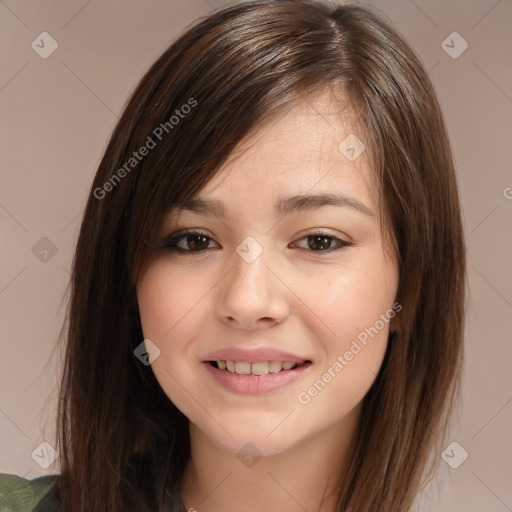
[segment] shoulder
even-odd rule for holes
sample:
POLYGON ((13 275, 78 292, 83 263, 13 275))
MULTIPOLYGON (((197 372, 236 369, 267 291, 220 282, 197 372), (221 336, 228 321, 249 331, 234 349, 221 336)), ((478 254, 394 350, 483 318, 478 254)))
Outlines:
POLYGON ((0 473, 0 510, 11 512, 57 512, 60 500, 59 491, 59 475, 47 475, 30 480, 13 474, 0 473))
MULTIPOLYGON (((0 473, 0 512, 59 512, 60 498, 60 475, 47 475, 30 480, 13 474, 0 473)), ((172 510, 179 512, 187 512, 180 498, 175 496, 172 502, 172 510)))

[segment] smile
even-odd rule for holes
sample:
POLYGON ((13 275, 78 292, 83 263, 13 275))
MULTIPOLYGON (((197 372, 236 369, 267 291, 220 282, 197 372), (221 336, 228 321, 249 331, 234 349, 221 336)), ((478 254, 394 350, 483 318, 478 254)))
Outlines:
POLYGON ((249 375, 262 376, 271 373, 277 373, 283 371, 287 371, 307 363, 308 361, 297 362, 287 361, 279 361, 277 360, 265 362, 245 362, 228 360, 224 361, 221 360, 217 361, 211 361, 210 363, 218 368, 218 369, 242 375, 249 375))
POLYGON ((202 363, 216 383, 221 385, 221 387, 235 393, 254 395, 259 395, 271 392, 284 387, 301 377, 309 368, 313 364, 308 359, 301 362, 281 361, 266 361, 254 362, 225 360, 227 361, 220 360, 216 361, 209 361, 202 363))

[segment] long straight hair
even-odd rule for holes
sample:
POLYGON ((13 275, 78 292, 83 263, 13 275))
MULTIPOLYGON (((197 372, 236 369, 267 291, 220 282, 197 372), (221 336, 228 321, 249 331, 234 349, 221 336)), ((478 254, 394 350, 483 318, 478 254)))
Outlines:
POLYGON ((462 366, 466 276, 465 247, 454 165, 443 117, 433 86, 418 57, 382 16, 370 7, 313 0, 269 0, 240 3, 199 20, 174 42, 150 68, 132 94, 111 137, 92 184, 79 235, 73 266, 65 332, 64 367, 59 398, 57 440, 60 453, 62 510, 108 512, 168 510, 190 454, 188 420, 164 394, 151 369, 133 354, 143 339, 135 290, 137 279, 151 255, 161 220, 171 206, 179 205, 199 191, 229 158, 235 148, 278 108, 291 105, 298 95, 328 87, 348 96, 362 123, 380 198, 381 220, 387 222, 399 260, 400 278, 396 301, 403 305, 397 330, 391 333, 383 364, 364 401, 352 454, 343 480, 340 475, 337 511, 408 512, 421 486, 432 477, 458 398, 462 366))

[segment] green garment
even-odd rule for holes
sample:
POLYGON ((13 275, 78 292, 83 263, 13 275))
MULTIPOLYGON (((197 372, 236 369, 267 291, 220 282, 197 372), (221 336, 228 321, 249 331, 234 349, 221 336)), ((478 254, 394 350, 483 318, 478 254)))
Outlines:
POLYGON ((0 473, 0 512, 36 512, 38 504, 54 490, 57 475, 48 475, 29 480, 13 474, 8 474, 0 473))
MULTIPOLYGON (((0 473, 0 512, 57 512, 60 503, 59 482, 59 475, 47 475, 31 480, 12 474, 8 474, 0 473)), ((179 497, 173 499, 171 507, 172 512, 187 512, 179 497)), ((193 511, 192 507, 188 510, 193 511)))

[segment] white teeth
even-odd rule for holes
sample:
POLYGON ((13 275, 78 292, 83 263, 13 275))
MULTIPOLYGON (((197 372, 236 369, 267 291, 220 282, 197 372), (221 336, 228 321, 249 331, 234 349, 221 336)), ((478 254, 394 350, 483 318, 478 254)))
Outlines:
POLYGON ((276 373, 282 370, 281 362, 279 361, 271 361, 269 365, 269 372, 272 373, 276 373))
POLYGON ((255 375, 267 375, 269 372, 269 364, 266 362, 260 362, 256 363, 252 363, 252 373, 255 375))
POLYGON ((283 370, 289 370, 303 364, 304 361, 300 363, 287 361, 281 362, 283 361, 257 362, 253 363, 247 362, 237 362, 228 360, 226 361, 216 361, 218 368, 222 370, 226 370, 232 373, 236 373, 242 375, 255 375, 257 376, 266 375, 270 373, 277 373, 283 370))
POLYGON ((240 374, 247 375, 251 373, 251 363, 247 362, 236 362, 235 365, 235 370, 237 374, 240 374))

